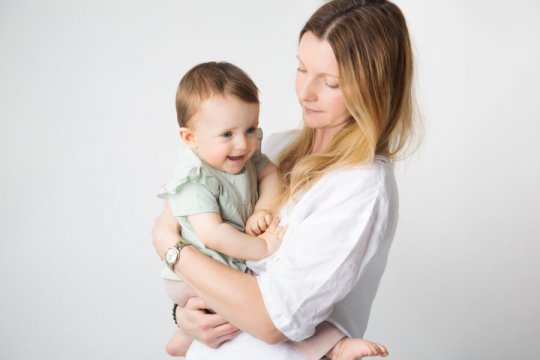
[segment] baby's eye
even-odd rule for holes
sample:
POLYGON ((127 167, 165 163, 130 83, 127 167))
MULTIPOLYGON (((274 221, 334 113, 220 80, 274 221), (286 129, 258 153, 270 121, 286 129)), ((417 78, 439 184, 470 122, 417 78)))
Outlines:
POLYGON ((306 70, 300 67, 299 66, 296 70, 297 72, 304 73, 306 72, 306 70))
POLYGON ((232 137, 233 134, 232 131, 227 131, 223 133, 222 136, 226 138, 228 138, 232 137))
POLYGON ((246 133, 248 134, 252 134, 256 132, 257 128, 255 127, 251 127, 247 129, 246 133))

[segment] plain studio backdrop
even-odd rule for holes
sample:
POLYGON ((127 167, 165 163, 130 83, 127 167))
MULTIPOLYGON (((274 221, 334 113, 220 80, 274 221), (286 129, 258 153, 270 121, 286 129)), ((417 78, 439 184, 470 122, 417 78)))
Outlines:
MULTIPOLYGON (((299 126, 301 117, 294 91, 297 33, 322 0, 283 1, 132 1, 4 0, 0 2, 0 241, 0 359, 168 359, 163 346, 174 328, 159 273, 161 265, 151 245, 151 227, 162 205, 154 193, 172 175, 178 138, 173 99, 179 78, 195 63, 223 59, 239 65, 251 75, 261 90, 261 125, 267 134, 299 126)), ((418 101, 425 129, 423 144, 413 158, 396 165, 401 198, 399 228, 374 308, 366 337, 388 345, 393 360, 538 359, 537 337, 540 332, 540 268, 539 193, 540 69, 540 4, 537 0, 459 1, 399 0, 410 27, 416 56, 418 101)))

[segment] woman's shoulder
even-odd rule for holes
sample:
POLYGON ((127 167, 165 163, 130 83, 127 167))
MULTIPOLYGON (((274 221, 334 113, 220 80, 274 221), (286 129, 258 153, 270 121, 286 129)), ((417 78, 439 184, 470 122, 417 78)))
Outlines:
MULTIPOLYGON (((397 186, 392 168, 392 164, 384 159, 378 158, 368 164, 339 168, 328 173, 302 195, 295 207, 300 213, 309 213, 316 210, 323 213, 327 210, 342 212, 342 216, 352 216, 361 212, 369 213, 382 204, 397 208, 398 198, 397 186)), ((386 207, 384 211, 390 209, 386 207)))
POLYGON ((374 181, 382 181, 386 177, 390 175, 393 176, 393 165, 387 157, 378 155, 371 162, 363 164, 342 167, 329 172, 328 177, 349 178, 352 176, 356 176, 365 179, 371 179, 374 181))
POLYGON ((319 181, 314 187, 323 192, 334 192, 353 193, 360 192, 385 193, 391 188, 395 188, 395 177, 392 164, 387 157, 381 156, 376 156, 372 162, 365 164, 340 168, 330 172, 319 181))

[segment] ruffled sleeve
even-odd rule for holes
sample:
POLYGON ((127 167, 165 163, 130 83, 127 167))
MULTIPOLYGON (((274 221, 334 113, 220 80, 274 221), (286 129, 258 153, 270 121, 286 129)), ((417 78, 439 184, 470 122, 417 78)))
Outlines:
POLYGON ((158 193, 158 197, 168 201, 174 216, 185 216, 211 212, 219 212, 218 198, 220 191, 220 183, 202 164, 199 158, 186 146, 179 149, 179 160, 174 179, 163 187, 158 193))

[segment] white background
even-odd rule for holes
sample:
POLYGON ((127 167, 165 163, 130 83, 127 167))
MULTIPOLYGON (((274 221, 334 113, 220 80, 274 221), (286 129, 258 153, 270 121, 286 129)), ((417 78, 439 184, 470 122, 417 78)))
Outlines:
MULTIPOLYGON (((0 359, 167 359, 162 347, 173 329, 169 305, 159 277, 160 263, 150 244, 150 230, 161 205, 154 194, 172 173, 177 135, 174 108, 175 88, 182 74, 199 61, 226 60, 239 65, 251 75, 261 89, 261 124, 267 134, 299 125, 300 115, 293 89, 297 35, 304 22, 320 4, 320 0, 272 1, 132 1, 4 0, 0 2, 0 359)), ((540 333, 539 250, 540 161, 537 140, 540 129, 540 44, 540 4, 537 0, 459 1, 400 0, 415 43, 418 99, 425 129, 423 144, 414 157, 396 167, 401 195, 400 224, 366 337, 387 344, 394 360, 532 359, 538 357, 537 338, 540 333)))

